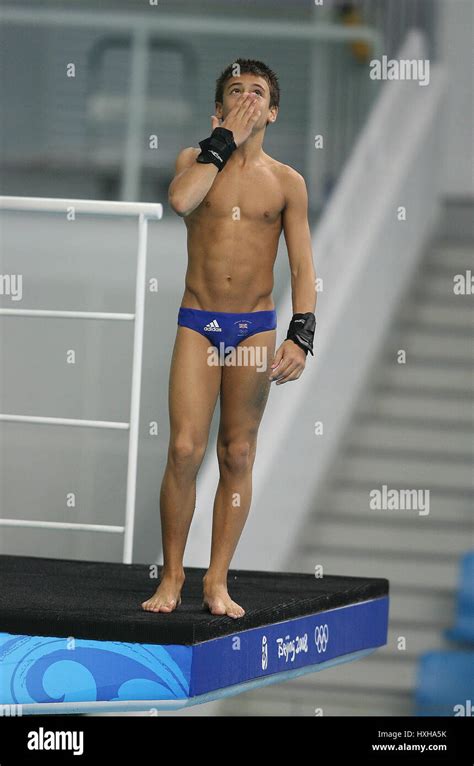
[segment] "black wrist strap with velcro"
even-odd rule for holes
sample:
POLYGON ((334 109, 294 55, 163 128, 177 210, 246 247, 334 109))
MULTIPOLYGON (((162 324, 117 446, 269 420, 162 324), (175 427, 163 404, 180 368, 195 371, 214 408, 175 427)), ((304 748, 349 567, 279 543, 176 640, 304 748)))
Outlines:
POLYGON ((202 151, 196 158, 197 162, 208 164, 214 163, 220 172, 233 152, 237 147, 233 138, 233 132, 224 127, 216 127, 213 131, 210 137, 199 142, 202 151))
POLYGON ((305 313, 298 313, 294 314, 290 323, 286 338, 291 340, 304 350, 307 355, 308 350, 313 356, 313 343, 316 324, 316 319, 314 313, 310 312, 305 313))

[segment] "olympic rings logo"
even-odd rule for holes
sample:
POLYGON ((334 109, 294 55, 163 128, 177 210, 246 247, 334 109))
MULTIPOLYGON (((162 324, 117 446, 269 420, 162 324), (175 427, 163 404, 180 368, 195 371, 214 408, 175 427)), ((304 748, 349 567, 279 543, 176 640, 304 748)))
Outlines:
POLYGON ((322 653, 326 651, 328 645, 329 637, 329 629, 327 624, 315 626, 314 634, 314 638, 318 653, 322 653))

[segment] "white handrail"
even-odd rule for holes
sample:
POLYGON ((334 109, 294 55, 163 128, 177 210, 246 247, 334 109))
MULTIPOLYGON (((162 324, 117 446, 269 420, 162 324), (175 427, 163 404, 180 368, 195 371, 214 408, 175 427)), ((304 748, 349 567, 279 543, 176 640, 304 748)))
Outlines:
POLYGON ((273 20, 268 18, 261 24, 252 19, 226 15, 225 18, 214 15, 177 15, 164 12, 160 9, 143 12, 99 12, 92 10, 34 8, 18 8, 9 6, 2 9, 0 13, 0 19, 11 23, 53 26, 69 26, 84 28, 130 31, 142 30, 167 37, 171 34, 194 36, 201 34, 205 36, 227 36, 233 38, 237 35, 248 37, 275 39, 354 41, 362 40, 372 42, 377 49, 381 50, 382 36, 376 28, 365 25, 351 27, 329 22, 317 22, 310 18, 305 21, 273 20))
POLYGON ((0 520, 0 526, 21 527, 35 528, 58 529, 114 533, 124 533, 124 526, 105 525, 82 523, 58 522, 52 522, 40 520, 6 519, 4 518, 0 520))
POLYGON ((161 220, 163 213, 163 206, 159 203, 140 203, 121 201, 107 201, 83 199, 70 199, 12 196, 0 196, 0 210, 31 211, 57 213, 67 213, 72 208, 76 211, 84 214, 101 215, 134 216, 143 215, 148 219, 161 220))
POLYGON ((0 308, 0 315, 7 316, 16 316, 49 318, 88 319, 110 320, 133 321, 135 315, 126 313, 104 312, 80 311, 47 310, 35 309, 14 309, 0 308))
POLYGON ((13 422, 49 425, 60 425, 72 427, 83 427, 109 429, 128 430, 129 426, 129 422, 121 422, 80 419, 40 416, 28 416, 12 414, 0 413, 0 422, 13 422))

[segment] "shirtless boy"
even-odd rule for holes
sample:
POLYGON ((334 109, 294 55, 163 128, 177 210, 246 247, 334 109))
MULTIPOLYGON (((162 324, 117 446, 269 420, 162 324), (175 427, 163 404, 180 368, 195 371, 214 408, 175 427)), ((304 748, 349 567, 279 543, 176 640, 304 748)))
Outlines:
POLYGON ((279 107, 279 87, 276 75, 261 61, 238 59, 224 71, 216 82, 216 111, 211 120, 212 135, 199 143, 201 148, 187 147, 177 156, 175 176, 169 186, 169 202, 174 211, 183 218, 187 228, 188 264, 171 366, 169 391, 170 443, 160 497, 164 562, 159 585, 154 595, 140 606, 147 611, 172 612, 181 602, 181 592, 185 579, 183 556, 195 506, 197 474, 205 454, 215 404, 220 397, 220 419, 217 448, 220 477, 214 504, 210 563, 203 580, 203 606, 213 614, 241 618, 246 611, 230 597, 227 588, 227 573, 250 510, 253 468, 258 431, 272 380, 278 385, 298 379, 304 370, 307 352, 313 353, 316 295, 310 233, 307 217, 307 193, 304 179, 297 171, 265 154, 262 147, 267 125, 276 121, 279 107), (276 314, 272 297, 274 264, 282 228, 288 250, 294 314, 286 338, 275 352, 276 314), (222 359, 245 346, 248 360, 255 351, 268 360, 267 369, 248 363, 225 364, 222 359), (209 363, 217 347, 224 351, 219 364, 209 363))

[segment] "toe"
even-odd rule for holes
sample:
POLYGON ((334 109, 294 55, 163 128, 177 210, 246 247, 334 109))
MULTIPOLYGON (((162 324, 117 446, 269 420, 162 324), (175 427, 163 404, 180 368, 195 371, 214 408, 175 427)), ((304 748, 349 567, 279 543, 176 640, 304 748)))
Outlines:
POLYGON ((245 612, 239 605, 235 604, 233 604, 230 611, 230 615, 235 618, 239 618, 243 616, 245 612))

